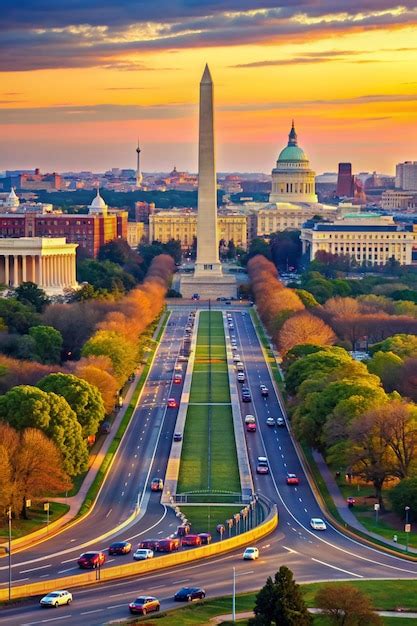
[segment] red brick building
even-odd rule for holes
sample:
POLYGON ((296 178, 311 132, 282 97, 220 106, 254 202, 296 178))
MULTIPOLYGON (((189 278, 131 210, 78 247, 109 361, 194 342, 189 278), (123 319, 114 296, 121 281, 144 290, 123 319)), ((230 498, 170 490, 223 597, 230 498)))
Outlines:
POLYGON ((60 190, 62 186, 62 180, 60 175, 54 172, 53 173, 41 174, 39 168, 36 168, 35 173, 24 173, 20 174, 17 185, 19 189, 32 190, 38 190, 43 189, 51 191, 60 190))

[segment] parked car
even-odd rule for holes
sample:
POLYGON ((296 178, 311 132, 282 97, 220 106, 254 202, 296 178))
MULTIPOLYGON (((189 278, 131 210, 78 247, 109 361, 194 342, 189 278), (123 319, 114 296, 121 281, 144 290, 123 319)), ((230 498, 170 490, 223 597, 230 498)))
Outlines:
POLYGON ((175 593, 174 598, 175 601, 182 601, 189 602, 198 599, 202 599, 206 597, 206 593, 204 589, 197 587, 184 587, 175 593))
POLYGON ((211 543, 212 539, 212 537, 211 533, 199 533, 198 537, 199 536, 201 540, 201 544, 203 545, 207 545, 211 543))
POLYGON ((269 426, 274 427, 275 425, 275 419, 272 417, 268 417, 266 421, 266 424, 269 426))
POLYGON ((256 421, 254 416, 250 414, 247 414, 245 417, 245 424, 248 424, 252 422, 254 423, 256 421))
POLYGON ((269 393, 269 391, 267 387, 263 384, 260 385, 260 390, 262 397, 268 397, 269 393))
POLYGON ((200 546, 202 542, 200 536, 197 534, 187 534, 182 538, 182 542, 181 542, 183 546, 200 546))
POLYGON ((243 554, 243 559, 246 560, 255 560, 259 558, 259 552, 258 548, 254 547, 250 547, 246 548, 243 554))
POLYGON ((320 530, 324 531, 328 528, 327 527, 324 521, 320 518, 311 518, 310 522, 310 526, 315 530, 320 530))
POLYGON ((167 539, 162 539, 157 541, 156 551, 161 552, 171 552, 175 551, 179 549, 181 545, 181 540, 178 538, 165 538, 167 539))
POLYGON ((256 423, 254 422, 250 422, 250 423, 246 425, 246 428, 247 432, 256 432, 256 423))
POLYGON ((77 562, 80 568, 85 569, 94 569, 100 567, 104 564, 106 560, 106 556, 104 552, 100 551, 92 552, 88 552, 81 554, 77 562))
POLYGON ((177 432, 175 433, 174 434, 173 439, 175 442, 179 442, 182 441, 182 433, 177 432))
POLYGON ((286 480, 287 485, 299 485, 299 479, 295 474, 291 473, 287 473, 286 480))
POLYGON ((177 400, 174 398, 169 398, 167 404, 168 408, 177 408, 177 400))
POLYGON ((131 547, 132 549, 131 543, 127 541, 122 541, 118 542, 115 542, 110 545, 108 551, 109 555, 118 555, 127 554, 131 552, 131 547))
POLYGON ((100 433, 103 434, 109 434, 111 430, 111 423, 108 421, 104 421, 101 425, 100 429, 100 433))
POLYGON ((163 480, 160 478, 155 477, 155 478, 152 479, 150 487, 151 489, 151 491, 159 492, 163 490, 163 485, 164 487, 163 480))
POLYGON ((133 557, 133 559, 138 561, 141 560, 146 560, 154 557, 154 551, 150 549, 143 548, 139 548, 134 552, 133 557))
POLYGON ((65 590, 57 590, 49 593, 39 600, 42 607, 56 607, 63 605, 70 605, 73 599, 72 595, 69 591, 65 590))
POLYGON ((129 609, 130 613, 134 614, 138 614, 145 615, 151 612, 159 612, 160 608, 160 603, 155 597, 147 596, 141 596, 129 604, 129 609))
POLYGON ((276 425, 280 427, 284 427, 285 426, 285 422, 284 418, 280 417, 279 416, 276 420, 276 425))

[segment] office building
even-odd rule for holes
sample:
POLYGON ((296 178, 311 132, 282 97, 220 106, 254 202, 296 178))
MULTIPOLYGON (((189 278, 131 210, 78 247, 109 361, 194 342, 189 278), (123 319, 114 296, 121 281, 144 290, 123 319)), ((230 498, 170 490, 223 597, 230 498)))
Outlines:
POLYGON ((401 189, 405 191, 417 191, 417 161, 407 161, 402 163, 397 164, 396 169, 395 187, 398 189, 401 189))

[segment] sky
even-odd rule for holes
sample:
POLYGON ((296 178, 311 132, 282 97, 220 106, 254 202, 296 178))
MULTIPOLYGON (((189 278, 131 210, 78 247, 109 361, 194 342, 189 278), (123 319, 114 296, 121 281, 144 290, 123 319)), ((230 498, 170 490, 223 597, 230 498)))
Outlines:
POLYGON ((140 138, 143 171, 197 170, 198 87, 205 63, 209 64, 215 87, 217 170, 270 172, 283 146, 294 117, 300 145, 307 153, 316 172, 336 171, 338 161, 351 161, 355 172, 374 170, 393 175, 397 161, 417 160, 417 0, 404 0, 157 0, 1 0, 0 39, 0 169, 40 167, 41 171, 87 170, 102 171, 111 167, 135 167, 135 145, 140 138))

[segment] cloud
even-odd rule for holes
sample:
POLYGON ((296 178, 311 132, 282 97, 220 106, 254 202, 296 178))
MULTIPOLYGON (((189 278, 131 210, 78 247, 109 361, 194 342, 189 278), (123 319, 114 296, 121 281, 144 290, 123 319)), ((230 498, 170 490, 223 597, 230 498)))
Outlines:
MULTIPOLYGON (((415 0, 350 0, 349 4, 334 0, 263 0, 260 9, 258 0, 159 0, 155 2, 144 0, 76 0, 69 2, 58 2, 50 0, 27 0, 23 5, 12 0, 2 0, 2 19, 0 25, 0 71, 22 71, 71 67, 88 67, 99 66, 124 70, 146 70, 141 58, 131 63, 129 55, 144 55, 151 51, 226 46, 255 43, 277 45, 338 36, 353 32, 405 28, 417 25, 417 9, 415 0)), ((310 56, 298 55, 299 63, 313 63, 310 56)))
POLYGON ((265 60, 248 63, 233 65, 229 67, 236 68, 253 68, 290 65, 299 64, 317 63, 343 60, 343 58, 363 54, 363 51, 341 50, 328 50, 330 51, 310 52, 306 53, 302 56, 297 56, 287 59, 265 60))
POLYGON ((417 102, 417 94, 370 94, 350 98, 328 99, 306 100, 259 103, 247 103, 227 105, 221 105, 218 110, 227 111, 259 111, 268 110, 291 109, 311 107, 332 106, 359 105, 371 103, 406 102, 417 102))
POLYGON ((106 104, 92 105, 71 105, 67 104, 48 107, 32 107, 22 108, 0 107, 0 124, 4 125, 17 124, 61 124, 110 121, 162 119, 173 119, 188 116, 195 109, 197 105, 179 104, 174 104, 143 106, 106 104))

